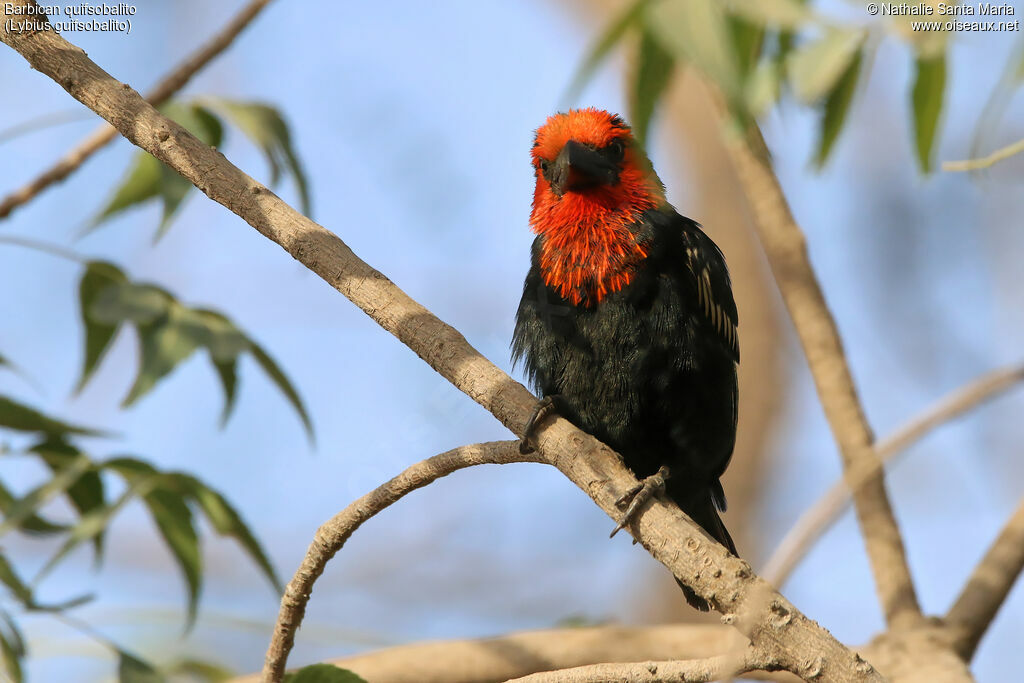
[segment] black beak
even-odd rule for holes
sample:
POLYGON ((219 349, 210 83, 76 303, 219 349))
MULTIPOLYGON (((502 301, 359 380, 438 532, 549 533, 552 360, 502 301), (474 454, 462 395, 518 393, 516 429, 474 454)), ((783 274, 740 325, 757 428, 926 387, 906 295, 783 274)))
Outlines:
POLYGON ((567 191, 574 191, 602 185, 613 185, 618 182, 619 172, 618 165, 596 150, 570 139, 564 146, 552 165, 549 181, 553 190, 560 197, 567 191))

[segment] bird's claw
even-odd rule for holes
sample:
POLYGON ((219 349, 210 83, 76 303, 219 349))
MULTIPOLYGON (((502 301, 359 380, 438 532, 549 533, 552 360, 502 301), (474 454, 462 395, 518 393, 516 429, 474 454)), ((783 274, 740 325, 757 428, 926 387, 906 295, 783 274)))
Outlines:
POLYGON ((534 452, 537 448, 536 433, 539 426, 549 415, 556 411, 556 395, 546 395, 536 405, 524 429, 523 436, 520 442, 519 447, 520 454, 525 455, 534 452))
POLYGON ((623 494, 616 502, 616 507, 623 507, 629 504, 621 520, 611 533, 609 537, 614 537, 618 532, 631 522, 641 507, 657 494, 664 492, 666 485, 666 481, 670 475, 668 466, 661 466, 657 473, 647 477, 623 494))

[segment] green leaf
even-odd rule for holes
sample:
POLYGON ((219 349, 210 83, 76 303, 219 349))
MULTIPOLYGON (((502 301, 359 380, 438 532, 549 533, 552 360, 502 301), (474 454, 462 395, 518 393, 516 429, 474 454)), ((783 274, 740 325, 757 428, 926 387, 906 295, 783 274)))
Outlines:
POLYGON ((938 129, 946 82, 946 62, 944 54, 933 57, 925 58, 919 56, 916 60, 916 71, 912 91, 913 120, 917 157, 921 170, 925 173, 931 172, 932 164, 932 152, 938 129))
POLYGON ((187 601, 187 629, 191 628, 195 621, 202 578, 202 567, 198 536, 194 526, 192 514, 182 493, 171 488, 158 487, 152 490, 144 496, 144 500, 156 525, 168 548, 179 565, 186 583, 188 596, 187 601))
POLYGON ((220 683, 235 678, 236 674, 230 669, 216 663, 192 658, 185 658, 162 667, 162 671, 169 676, 186 676, 195 680, 207 681, 209 683, 220 683))
POLYGON ((172 301, 165 316, 151 323, 136 325, 139 337, 140 355, 139 370, 134 384, 122 403, 122 407, 129 407, 152 389, 158 381, 167 375, 192 354, 198 347, 194 338, 180 323, 183 309, 177 302, 172 301))
POLYGON ((646 14, 648 26, 668 51, 676 56, 678 61, 685 61, 693 64, 718 85, 728 98, 733 99, 740 95, 739 69, 733 50, 732 35, 720 0, 663 0, 651 6, 646 14))
POLYGON ((0 581, 6 586, 13 596, 19 600, 23 605, 32 605, 34 602, 32 591, 20 578, 6 557, 0 552, 0 581))
MULTIPOLYGON (((23 521, 17 528, 21 531, 30 535, 46 536, 61 533, 69 529, 68 525, 54 523, 36 514, 32 514, 23 521)), ((5 518, 9 515, 16 498, 0 481, 0 512, 5 518)))
POLYGON ((611 51, 623 38, 629 29, 641 23, 644 11, 650 3, 650 0, 634 0, 626 9, 609 24, 588 52, 584 61, 577 70, 569 87, 564 95, 563 100, 571 102, 577 98, 585 85, 591 80, 597 69, 611 51))
POLYGON ((76 457, 55 473, 50 480, 33 489, 23 497, 14 501, 9 508, 2 523, 0 523, 0 537, 20 526, 43 506, 55 497, 68 490, 74 483, 78 481, 82 474, 90 470, 94 466, 89 457, 83 454, 76 457))
POLYGON ((780 92, 780 70, 777 62, 766 58, 759 63, 747 81, 745 91, 746 106, 752 115, 758 116, 770 110, 778 100, 780 92))
POLYGON ((641 35, 638 57, 630 88, 630 119, 634 136, 641 146, 645 146, 647 133, 654 109, 670 80, 674 65, 674 59, 651 34, 646 28, 641 35))
POLYGON ((220 420, 221 427, 225 426, 230 416, 236 403, 237 383, 237 359, 232 359, 228 361, 213 361, 216 371, 224 392, 225 397, 225 401, 220 420))
POLYGON ((301 418, 309 440, 314 443, 315 438, 311 421, 299 395, 283 372, 265 350, 254 341, 250 340, 250 350, 254 358, 287 398, 301 418))
POLYGON ((85 348, 83 370, 75 391, 80 392, 92 375, 107 350, 120 325, 100 322, 92 317, 91 310, 99 295, 110 286, 126 283, 128 279, 123 272, 113 264, 99 261, 91 261, 86 264, 86 268, 79 285, 80 314, 84 327, 85 348))
POLYGON ((363 678, 348 670, 340 668, 332 664, 322 663, 307 666, 285 676, 284 683, 367 683, 363 678))
POLYGON ((865 37, 865 31, 858 29, 830 29, 823 38, 800 47, 790 54, 788 61, 789 76, 796 96, 804 102, 816 102, 833 91, 836 85, 858 54, 865 37))
POLYGON ((819 141, 815 158, 815 164, 820 169, 824 166, 842 129, 856 90, 863 57, 863 53, 860 49, 826 99, 823 107, 819 141))
POLYGON ((88 436, 108 436, 109 434, 90 428, 70 424, 47 416, 32 408, 7 397, 0 395, 0 428, 5 428, 17 431, 41 433, 56 436, 72 434, 88 436))
POLYGON ((213 528, 219 534, 231 537, 238 541, 253 560, 262 570, 274 589, 278 594, 283 593, 283 586, 269 558, 238 512, 223 495, 207 486, 194 477, 182 474, 179 480, 190 496, 197 502, 213 528))
POLYGON ((115 191, 114 195, 85 229, 82 234, 87 234, 91 232, 108 219, 122 211, 142 203, 159 195, 161 175, 161 162, 147 153, 141 152, 135 155, 134 160, 124 179, 115 191))
POLYGON ((800 29, 813 18, 812 12, 799 0, 730 0, 727 4, 729 11, 736 15, 740 16, 766 27, 793 29, 800 29))
POLYGON ((299 191, 302 212, 308 216, 311 210, 307 179, 292 145, 290 130, 280 113, 273 107, 262 103, 233 101, 221 98, 205 98, 211 108, 223 111, 244 134, 262 150, 271 168, 271 186, 277 185, 283 170, 287 170, 293 178, 299 191))
POLYGON ((118 674, 120 683, 164 683, 167 679, 162 675, 152 666, 146 662, 139 659, 124 651, 119 651, 119 659, 118 674))
POLYGON ((25 657, 26 649, 23 637, 16 623, 6 611, 0 610, 0 618, 3 622, 0 626, 0 652, 7 675, 13 683, 20 683, 24 680, 20 661, 25 657))
POLYGON ((167 292, 153 285, 126 282, 118 284, 111 284, 98 293, 89 309, 89 316, 98 323, 115 326, 125 321, 140 324, 149 324, 167 313, 174 300, 167 292))
POLYGON ((747 80, 759 61, 765 36, 765 29, 758 24, 747 20, 741 17, 729 16, 727 22, 732 39, 733 51, 742 76, 741 81, 747 80))
MULTIPOLYGON (((66 490, 66 495, 80 517, 104 505, 105 501, 104 485, 99 472, 94 468, 87 470, 66 490)), ((31 451, 37 453, 52 471, 56 474, 70 465, 83 454, 78 448, 60 439, 50 438, 32 447, 31 451)), ((97 564, 101 560, 104 535, 99 533, 94 539, 94 558, 97 564)))

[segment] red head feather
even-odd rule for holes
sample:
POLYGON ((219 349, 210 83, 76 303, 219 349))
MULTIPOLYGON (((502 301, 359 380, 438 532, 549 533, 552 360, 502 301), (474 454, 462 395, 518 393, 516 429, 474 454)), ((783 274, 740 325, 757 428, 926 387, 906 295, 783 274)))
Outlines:
POLYGON ((630 282, 635 265, 647 255, 644 246, 635 239, 631 226, 640 219, 643 212, 665 204, 663 188, 644 153, 634 141, 629 128, 619 117, 602 110, 587 108, 553 115, 538 129, 532 155, 537 179, 530 222, 534 232, 542 237, 540 264, 544 282, 574 304, 592 305, 630 282), (574 150, 582 149, 607 167, 608 176, 582 183, 566 182, 567 168, 569 142, 574 150), (553 170, 555 163, 564 168, 553 170))

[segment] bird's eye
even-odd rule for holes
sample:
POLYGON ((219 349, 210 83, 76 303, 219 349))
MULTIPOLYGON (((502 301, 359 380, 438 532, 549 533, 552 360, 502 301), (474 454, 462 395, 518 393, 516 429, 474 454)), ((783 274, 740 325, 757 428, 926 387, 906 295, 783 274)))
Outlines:
POLYGON ((607 147, 608 157, 613 161, 617 161, 621 160, 624 154, 625 148, 624 144, 621 139, 615 138, 607 147))
POLYGON ((539 166, 542 173, 545 173, 547 170, 550 162, 546 159, 541 158, 539 162, 539 166))

